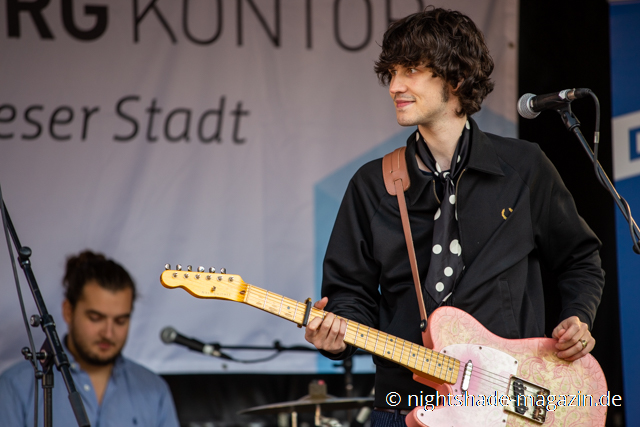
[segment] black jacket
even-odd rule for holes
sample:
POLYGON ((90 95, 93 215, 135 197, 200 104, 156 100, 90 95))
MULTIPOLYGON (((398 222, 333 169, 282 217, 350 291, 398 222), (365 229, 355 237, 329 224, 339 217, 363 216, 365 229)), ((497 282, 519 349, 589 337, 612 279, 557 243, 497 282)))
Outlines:
MULTIPOLYGON (((468 163, 457 183, 457 208, 461 247, 465 270, 447 303, 468 312, 494 334, 507 338, 543 337, 545 328, 545 312, 540 263, 558 275, 558 298, 562 299, 562 319, 575 315, 592 327, 604 284, 599 255, 600 242, 578 214, 572 197, 552 164, 536 144, 481 132, 473 120, 469 119, 472 127, 471 151, 468 163)), ((386 193, 382 175, 382 160, 378 159, 363 166, 352 178, 339 211, 324 260, 322 295, 330 298, 326 310, 408 340, 421 344, 418 306, 396 197, 386 193)), ((415 157, 416 149, 415 133, 408 138, 406 157, 411 184, 406 196, 421 281, 425 281, 431 253, 434 215, 439 206, 433 178, 419 170, 415 157)), ((406 394, 415 394, 427 388, 411 380, 411 372, 379 357, 373 357, 376 364, 376 406, 387 406, 384 400, 387 393, 393 391, 401 394, 404 406, 406 394)), ((436 307, 425 291, 425 303, 430 311, 436 307)), ((344 358, 356 350, 349 347, 343 354, 331 357, 344 358)))

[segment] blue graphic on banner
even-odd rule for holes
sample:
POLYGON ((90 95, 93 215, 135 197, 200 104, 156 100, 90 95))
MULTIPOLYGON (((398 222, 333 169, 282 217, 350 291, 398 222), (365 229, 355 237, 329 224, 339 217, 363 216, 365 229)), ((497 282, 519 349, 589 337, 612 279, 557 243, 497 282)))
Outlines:
POLYGON ((638 26, 640 19, 640 2, 626 2, 622 4, 611 3, 610 10, 611 46, 612 98, 613 102, 612 111, 614 117, 640 110, 640 85, 638 81, 638 70, 640 70, 640 30, 638 26))
MULTIPOLYGON (((329 238, 343 197, 350 179, 360 167, 369 161, 382 157, 396 148, 405 145, 410 134, 415 131, 415 126, 406 129, 347 164, 341 167, 316 185, 314 190, 315 220, 315 272, 316 294, 314 300, 320 299, 320 289, 322 278, 322 265, 329 238)), ((318 373, 341 373, 344 371, 334 366, 335 361, 319 356, 318 361, 318 373)), ((366 371, 373 372, 370 357, 355 357, 354 362, 354 371, 366 371), (363 363, 368 363, 369 368, 356 366, 361 358, 363 363)))
MULTIPOLYGON (((622 347, 624 395, 626 402, 631 403, 637 392, 635 385, 640 379, 640 366, 637 362, 637 357, 640 352, 640 336, 637 326, 638 311, 640 307, 640 257, 633 252, 629 226, 621 213, 617 210, 616 217, 617 251, 620 310, 621 343, 622 347)), ((637 218, 640 211, 640 176, 615 182, 616 189, 627 201, 637 218)), ((633 405, 627 404, 625 412, 627 425, 632 426, 640 426, 640 414, 633 405)))
POLYGON ((630 160, 637 159, 635 158, 640 158, 640 127, 629 130, 629 144, 630 160))
MULTIPOLYGON (((617 190, 627 201, 633 213, 638 215, 640 211, 640 169, 638 162, 640 155, 640 83, 637 76, 640 65, 640 1, 634 2, 610 3, 612 102, 614 137, 614 174, 617 178, 615 184, 617 190)), ((636 393, 635 386, 640 380, 640 366, 635 362, 640 350, 640 334, 636 326, 640 297, 640 257, 632 251, 629 225, 620 212, 616 209, 616 225, 621 335, 624 393, 623 398, 626 397, 625 414, 627 425, 640 425, 640 413, 633 404, 636 393)))

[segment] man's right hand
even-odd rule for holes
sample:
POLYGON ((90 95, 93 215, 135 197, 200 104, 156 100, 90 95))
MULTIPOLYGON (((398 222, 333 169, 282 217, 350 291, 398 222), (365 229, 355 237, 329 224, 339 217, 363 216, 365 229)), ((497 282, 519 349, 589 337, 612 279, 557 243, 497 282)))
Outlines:
MULTIPOLYGON (((305 339, 310 343, 314 345, 317 349, 326 351, 335 354, 343 352, 347 346, 344 340, 347 324, 345 320, 337 318, 333 313, 328 313, 324 319, 319 318, 315 318, 306 326, 305 339)), ((314 304, 315 308, 323 310, 328 302, 328 298, 324 297, 319 301, 314 304)))

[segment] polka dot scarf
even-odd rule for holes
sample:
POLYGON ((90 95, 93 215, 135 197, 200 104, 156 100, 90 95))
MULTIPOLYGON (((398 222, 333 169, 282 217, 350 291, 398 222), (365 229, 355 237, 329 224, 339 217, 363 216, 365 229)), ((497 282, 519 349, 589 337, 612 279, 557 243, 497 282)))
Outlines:
POLYGON ((419 131, 416 131, 417 151, 420 158, 432 173, 437 186, 443 191, 438 191, 440 200, 440 207, 435 214, 434 219, 432 251, 427 277, 424 286, 428 293, 435 301, 439 305, 449 297, 453 291, 454 287, 464 268, 463 261, 461 256, 462 250, 457 219, 456 196, 456 182, 467 163, 470 144, 470 126, 467 121, 459 140, 452 161, 450 170, 443 171, 441 167, 435 160, 419 131))

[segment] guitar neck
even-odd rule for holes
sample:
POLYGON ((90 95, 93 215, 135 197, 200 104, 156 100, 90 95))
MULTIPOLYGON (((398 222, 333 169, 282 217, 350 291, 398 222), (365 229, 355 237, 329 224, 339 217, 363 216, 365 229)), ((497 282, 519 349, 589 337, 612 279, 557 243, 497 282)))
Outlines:
MULTIPOLYGON (((419 375, 433 378, 440 382, 455 383, 460 369, 460 362, 456 359, 403 339, 398 338, 348 319, 343 318, 347 324, 344 342, 348 344, 394 362, 411 370, 419 375)), ((306 304, 282 296, 252 285, 247 285, 244 303, 275 315, 300 325, 304 323, 306 304)), ((318 318, 324 318, 328 312, 311 307, 308 321, 318 318)))

